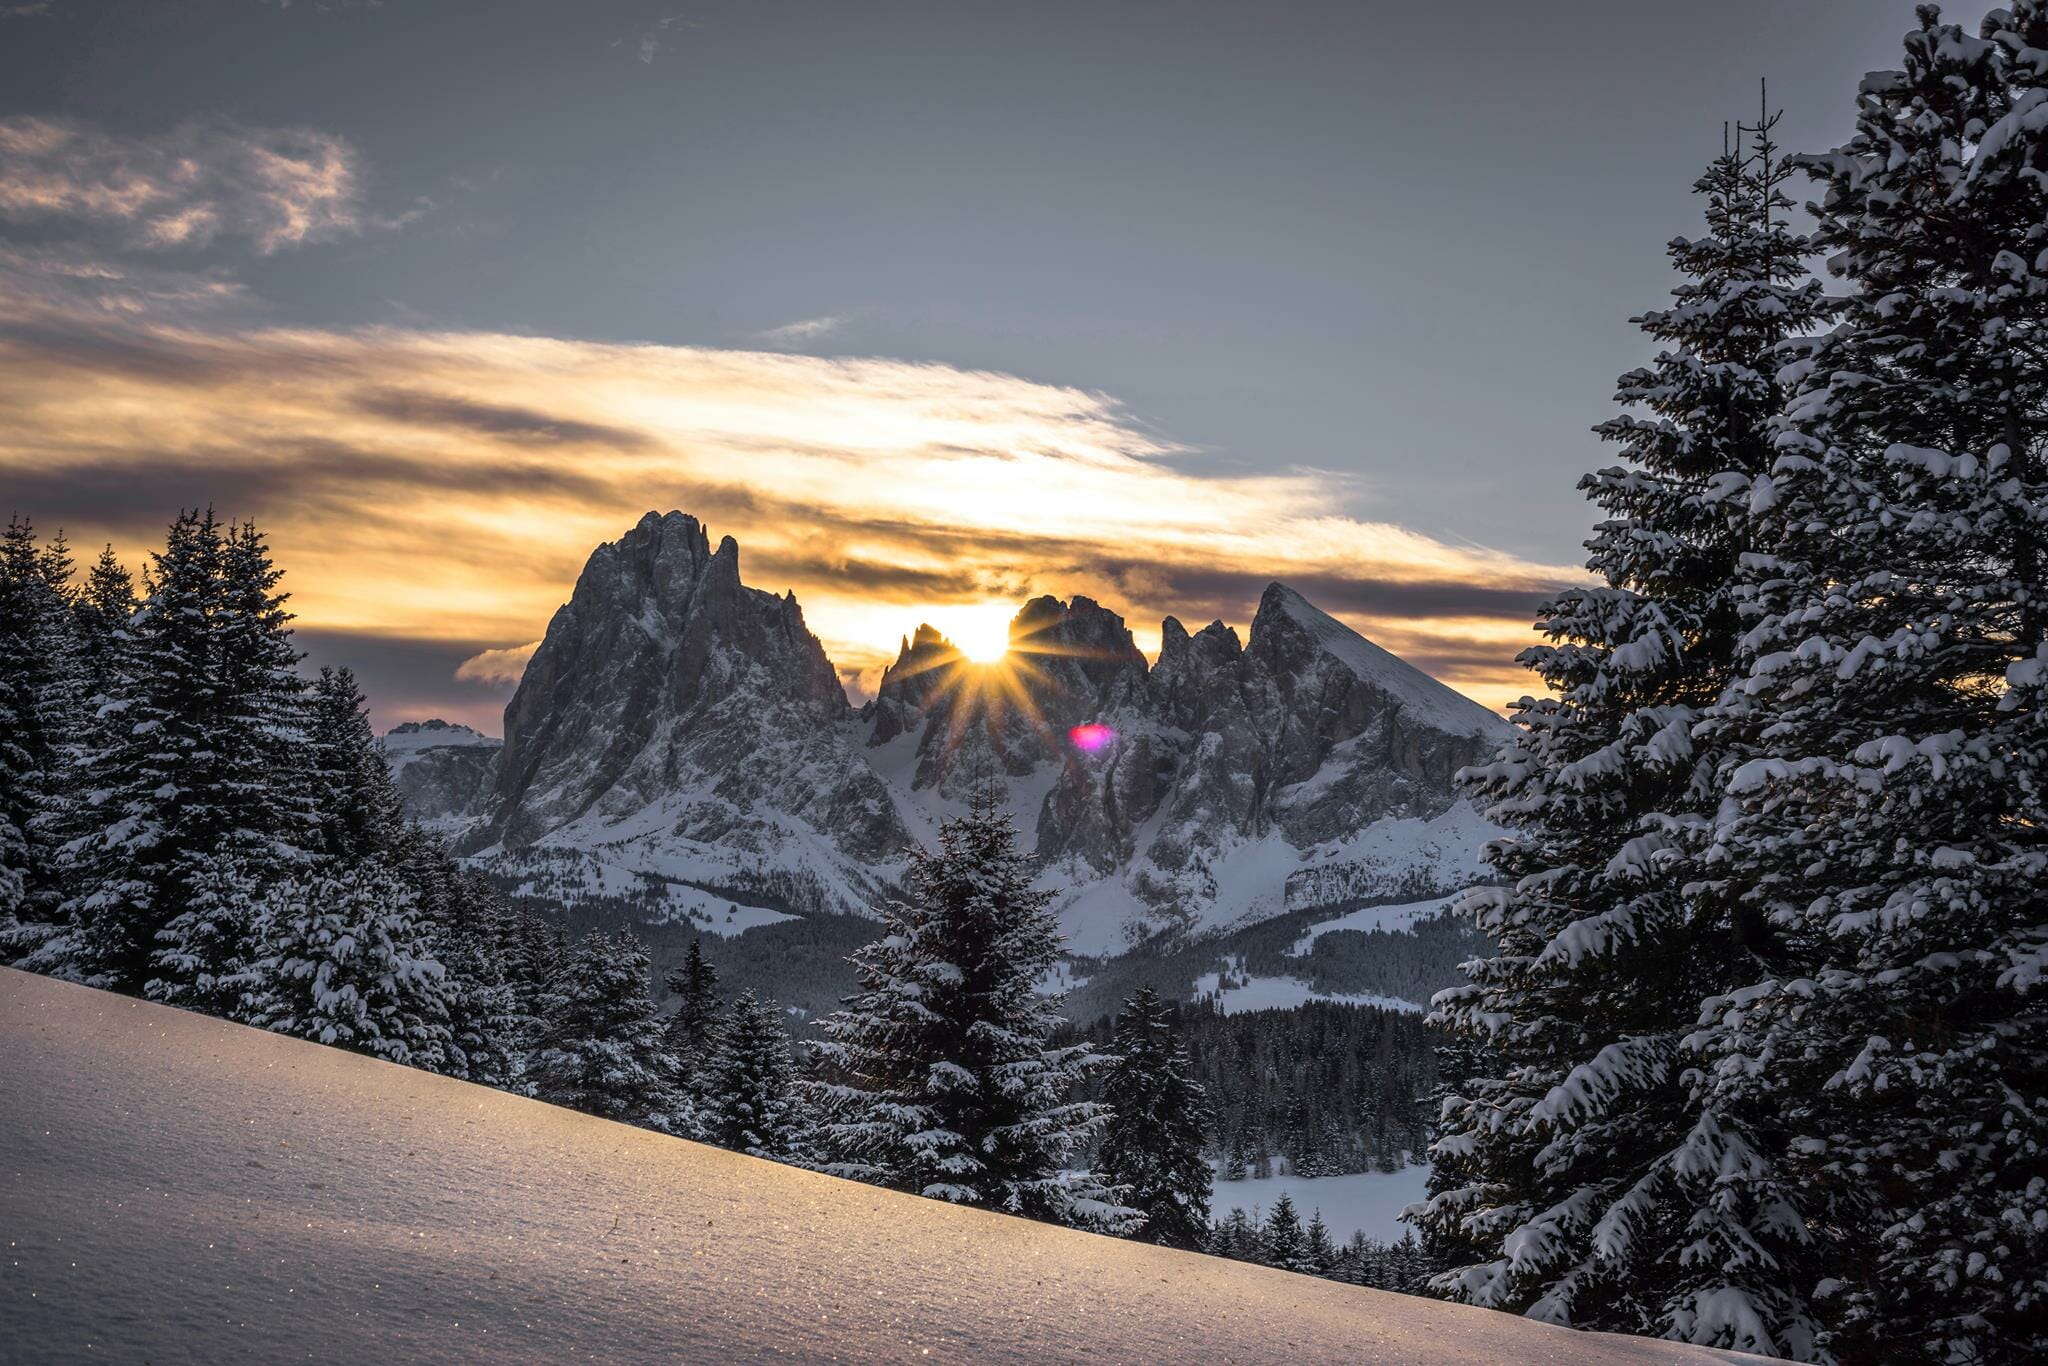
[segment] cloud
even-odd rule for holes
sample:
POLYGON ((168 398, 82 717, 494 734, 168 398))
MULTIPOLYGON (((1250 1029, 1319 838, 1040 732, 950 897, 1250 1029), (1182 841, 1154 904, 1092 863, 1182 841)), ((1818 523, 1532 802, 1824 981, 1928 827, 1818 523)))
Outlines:
POLYGON ((0 4, 0 20, 24 18, 50 17, 54 14, 51 0, 36 0, 32 3, 0 4))
POLYGON ((827 315, 793 322, 756 333, 755 339, 765 344, 779 348, 798 347, 817 341, 833 333, 850 320, 849 315, 827 315))
POLYGON ((1512 657, 1527 644, 1534 602, 1578 573, 1355 516, 1365 490, 1319 470, 1200 477, 1181 466, 1183 452, 1100 393, 942 365, 394 327, 344 331, 263 326, 260 316, 184 305, 179 281, 159 280, 161 298, 127 280, 118 307, 90 289, 52 288, 52 271, 90 274, 85 259, 0 258, 0 488, 41 526, 64 524, 79 545, 110 539, 135 563, 179 506, 208 501, 263 522, 283 563, 302 626, 366 638, 472 642, 444 668, 467 687, 504 686, 518 652, 543 631, 595 544, 618 537, 649 509, 684 508, 740 541, 748 582, 795 593, 838 666, 868 683, 925 613, 1047 593, 1092 595, 1126 613, 1142 646, 1156 648, 1162 615, 1245 626, 1265 582, 1282 578, 1363 630, 1489 703, 1529 690, 1512 657))
POLYGON ((647 30, 640 35, 636 47, 637 58, 643 64, 652 64, 662 45, 663 35, 675 28, 692 29, 702 27, 701 21, 682 14, 675 14, 660 18, 647 30))
POLYGON ((86 236, 107 237, 127 248, 152 251, 194 250, 225 240, 242 240, 262 255, 352 235, 397 221, 375 217, 362 204, 366 169, 360 151, 339 136, 305 128, 250 128, 222 119, 190 119, 161 134, 123 136, 75 119, 23 115, 0 119, 0 218, 15 223, 54 222, 86 236))
POLYGON ((528 662, 541 643, 536 640, 520 646, 484 650, 462 661, 453 674, 457 680, 495 685, 517 685, 528 662))

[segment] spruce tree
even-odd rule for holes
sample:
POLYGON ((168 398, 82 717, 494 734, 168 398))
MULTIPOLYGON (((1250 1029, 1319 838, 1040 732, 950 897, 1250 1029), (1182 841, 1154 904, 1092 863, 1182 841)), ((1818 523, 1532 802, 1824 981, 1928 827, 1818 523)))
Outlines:
POLYGON ((528 1063, 527 1077, 538 1099, 605 1118, 671 1132, 693 1132, 695 1116, 676 1086, 676 1061, 667 1049, 660 1021, 651 998, 648 955, 631 933, 616 936, 593 930, 574 946, 555 978, 545 1024, 528 1063))
POLYGON ((1318 1208, 1313 1212, 1304 1234, 1304 1255, 1312 1274, 1326 1275, 1335 1263, 1337 1254, 1325 1223, 1318 1208))
POLYGON ((16 516, 0 538, 0 963, 29 958, 59 932, 64 904, 60 850, 83 733, 83 711, 79 703, 76 637, 69 600, 70 559, 60 538, 40 548, 31 522, 16 516))
POLYGON ((439 1071, 445 1066, 449 1037, 445 971, 435 955, 432 933, 421 922, 412 890, 389 870, 371 861, 341 869, 312 871, 273 885, 264 893, 253 931, 251 962, 240 975, 243 990, 242 1017, 260 1027, 398 1063, 439 1071))
POLYGON ((315 846, 324 856, 345 861, 390 853, 399 842, 407 819, 371 726, 366 702, 350 669, 323 667, 309 691, 306 719, 307 767, 317 831, 315 846))
POLYGON ((1708 234, 1671 243, 1676 304, 1636 320, 1664 349, 1650 365, 1622 376, 1617 397, 1629 410, 1595 429, 1628 459, 1580 482, 1602 514, 1588 547, 1597 585, 1564 593, 1545 608, 1541 628, 1552 641, 1521 656, 1554 696, 1517 704, 1518 738, 1496 759, 1459 776, 1513 834, 1488 852, 1506 885, 1478 892, 1466 904, 1500 951, 1475 965, 1470 984, 1437 997, 1437 1018, 1472 1041, 1487 1066, 1446 1099, 1430 1201, 1411 1212, 1436 1247, 1468 1258, 1435 1283, 1441 1294, 1550 1321, 1805 1357, 1815 1351, 1804 1216, 1754 1127, 1768 1117, 1705 1096, 1687 1045, 1703 995, 1750 979, 1759 926, 1721 899, 1685 897, 1716 807, 1718 751, 1694 731, 1735 673, 1740 567, 1757 547, 1750 508, 1767 490, 1781 390, 1775 346, 1823 320, 1829 307, 1800 263, 1807 246, 1785 226, 1784 161, 1769 140, 1769 118, 1712 164, 1699 183, 1708 234))
POLYGON ((711 1062, 717 1044, 722 1003, 718 991, 718 973, 702 952, 701 936, 693 936, 683 963, 666 974, 665 983, 678 999, 677 1011, 669 1018, 666 1031, 668 1047, 678 1060, 686 1084, 694 1090, 711 1062))
POLYGON ((97 710, 107 733, 88 759, 83 784, 86 831, 65 847, 67 870, 74 886, 67 960, 59 970, 96 985, 138 994, 150 976, 159 932, 191 904, 191 887, 223 845, 229 801, 220 790, 213 734, 219 688, 214 662, 213 624, 220 608, 220 530, 211 512, 181 514, 168 531, 164 550, 154 555, 148 593, 128 628, 128 668, 97 710))
POLYGON ((1243 1208, 1233 1208, 1226 1216, 1212 1225, 1207 1250, 1214 1255, 1247 1262, 1262 1263, 1264 1255, 1259 1231, 1243 1208))
POLYGON ((716 1047, 705 1073, 706 1139, 736 1152, 781 1161, 789 1161, 800 1152, 801 1114, 795 1091, 795 1070, 780 1011, 772 1001, 762 1001, 750 990, 737 997, 718 1030, 716 1047))
POLYGON ((1059 938, 1046 893, 1033 889, 1031 868, 1016 847, 1014 826, 985 790, 972 799, 968 813, 943 823, 937 848, 912 853, 909 900, 881 908, 885 935, 853 956, 861 989, 821 1025, 825 1038, 814 1050, 824 1069, 812 1092, 822 1112, 827 1171, 949 1201, 1116 1232, 1126 1231, 1137 1218, 1095 1174, 1064 1169, 1107 1118, 1101 1106, 1069 1098, 1091 1059, 1086 1045, 1053 1047, 1060 998, 1039 996, 1037 986, 1060 957, 1059 938))
POLYGON ((111 544, 104 547, 89 571, 73 608, 78 633, 81 682, 80 694, 94 720, 99 706, 116 692, 116 680, 123 677, 127 631, 138 605, 132 576, 115 555, 111 544))
POLYGON ((223 1018, 248 1020, 251 1012, 249 971, 264 950, 257 940, 265 909, 258 886, 228 854, 186 861, 183 909, 158 932, 144 993, 152 999, 223 1018))
POLYGON ((222 825, 220 852, 232 855, 247 874, 261 885, 306 866, 318 833, 307 766, 305 682, 296 672, 301 656, 291 643, 287 594, 278 590, 282 575, 271 559, 268 545, 253 523, 245 521, 222 536, 219 554, 218 609, 213 621, 215 688, 211 743, 222 825))
POLYGON ((1311 1275, 1315 1269, 1309 1257, 1307 1237, 1297 1210, 1290 1196, 1283 1192, 1275 1201, 1261 1230, 1263 1261, 1279 1269, 1311 1275))
POLYGON ((522 902, 510 918, 502 960, 512 1014, 512 1031, 508 1045, 519 1055, 531 1050, 543 1031, 558 977, 567 960, 569 944, 561 927, 549 923, 530 902, 522 902))
MULTIPOLYGON (((2024 0, 1992 13, 1975 37, 1923 6, 1900 69, 1865 78, 1852 139, 1808 164, 1823 186, 1816 241, 1852 290, 1841 325, 1799 348, 1776 464, 1756 493, 1763 550, 1748 563, 1743 677, 1710 719, 1728 799, 1715 828, 1715 888, 1758 928, 1752 970, 1702 1007, 1700 1037, 1718 1110, 1775 1116, 1779 1177, 1797 1183, 1821 1244, 1823 1346, 1844 1361, 2037 1361, 2048 1353, 2048 1019, 2039 988, 2048 949, 2048 819, 2042 676, 2047 669, 2048 375, 2040 340, 2048 334, 2048 128, 2048 6, 2024 0)), ((1750 1200, 1751 1170, 1736 1169, 1729 1198, 1750 1200)))
POLYGON ((1132 1235, 1148 1242, 1199 1250, 1207 1240, 1213 1175, 1202 1153, 1211 1114, 1206 1094, 1193 1080, 1190 1059, 1174 1033, 1171 1011, 1151 987, 1141 987, 1127 1002, 1117 1022, 1103 1093, 1111 1112, 1104 1128, 1099 1160, 1107 1178, 1127 1191, 1123 1202, 1145 1215, 1145 1224, 1132 1235))

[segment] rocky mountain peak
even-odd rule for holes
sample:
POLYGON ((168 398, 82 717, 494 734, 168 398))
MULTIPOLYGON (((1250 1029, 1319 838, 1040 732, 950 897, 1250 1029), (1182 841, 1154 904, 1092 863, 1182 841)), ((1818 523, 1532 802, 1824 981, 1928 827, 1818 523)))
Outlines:
POLYGON ((602 800, 617 810, 658 793, 689 766, 733 761, 754 746, 751 739, 834 724, 850 714, 842 686, 795 599, 747 588, 739 580, 739 544, 727 535, 713 552, 704 526, 686 513, 645 515, 626 535, 593 551, 566 605, 557 611, 506 712, 506 736, 493 799, 492 836, 522 842, 589 811, 602 800))
POLYGON ((1408 724, 1476 739, 1495 740, 1506 734, 1508 726, 1500 717, 1408 663, 1320 609, 1290 587, 1275 581, 1264 590, 1251 629, 1251 640, 1245 655, 1254 668, 1269 677, 1300 676, 1327 662, 1349 672, 1356 681, 1378 695, 1375 705, 1401 712, 1408 724))
POLYGON ((683 901, 753 896, 758 910, 858 909, 892 893, 909 851, 973 790, 993 784, 1031 841, 1045 884, 1057 890, 1077 948, 1101 953, 1128 936, 1212 926, 1287 909, 1293 896, 1352 897, 1409 889, 1414 874, 1468 876, 1485 824, 1457 801, 1450 774, 1488 752, 1507 725, 1276 583, 1263 594, 1247 640, 1220 620, 1191 633, 1174 617, 1162 622, 1160 659, 1149 669, 1121 615, 1086 596, 1032 598, 1014 616, 1005 659, 976 664, 929 624, 904 638, 870 705, 855 714, 795 598, 745 586, 737 543, 681 512, 650 515, 593 553, 532 659, 509 707, 497 764, 482 747, 473 766, 489 775, 488 807, 465 847, 531 869, 561 851, 587 861, 600 888, 668 888, 683 901))

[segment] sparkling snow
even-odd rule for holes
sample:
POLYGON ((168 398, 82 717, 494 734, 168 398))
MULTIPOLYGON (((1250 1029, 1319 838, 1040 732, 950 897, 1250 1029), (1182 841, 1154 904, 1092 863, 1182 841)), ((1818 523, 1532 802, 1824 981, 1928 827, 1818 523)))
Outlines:
POLYGON ((955 1208, 731 1154, 408 1069, 126 998, 0 968, 0 1231, 0 1358, 219 1362, 445 1360, 675 1362, 777 1355, 814 1360, 1129 1361, 1672 1362, 1740 1359, 1665 1342, 1580 1334, 1530 1321, 955 1208))

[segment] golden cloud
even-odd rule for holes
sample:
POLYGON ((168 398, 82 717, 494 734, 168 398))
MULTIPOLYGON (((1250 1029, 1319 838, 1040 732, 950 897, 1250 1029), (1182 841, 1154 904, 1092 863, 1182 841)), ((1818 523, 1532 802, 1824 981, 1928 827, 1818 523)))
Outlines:
POLYGON ((1036 592, 1087 593, 1127 613, 1142 647, 1156 648, 1161 615, 1244 624, 1262 586, 1277 577, 1482 701, 1496 706, 1530 687, 1511 657, 1528 642, 1533 604, 1576 572, 1346 514, 1363 490, 1323 470, 1203 477, 1183 469, 1179 452, 1102 394, 940 365, 400 328, 347 331, 242 327, 55 297, 20 284, 0 294, 0 459, 11 503, 87 545, 106 539, 137 560, 178 505, 208 500, 269 530, 302 623, 327 631, 506 643, 463 666, 473 679, 504 679, 567 593, 588 552, 652 509, 682 508, 741 541, 748 582, 794 592, 841 669, 869 680, 921 618, 972 620, 1036 592))

